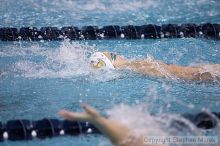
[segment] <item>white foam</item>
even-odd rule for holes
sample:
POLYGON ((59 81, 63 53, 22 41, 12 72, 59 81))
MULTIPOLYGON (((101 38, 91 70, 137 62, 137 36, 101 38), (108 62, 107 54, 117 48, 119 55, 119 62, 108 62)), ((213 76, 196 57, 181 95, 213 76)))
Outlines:
POLYGON ((140 105, 139 106, 131 107, 127 105, 122 104, 120 105, 115 107, 107 112, 110 117, 110 119, 117 121, 119 121, 125 125, 133 129, 138 133, 147 135, 149 134, 154 135, 158 135, 162 134, 165 135, 166 133, 161 129, 159 124, 157 124, 156 119, 156 118, 152 116, 148 113, 143 111, 145 109, 144 106, 140 105))
MULTIPOLYGON (((201 131, 198 129, 188 120, 179 115, 172 114, 168 114, 152 115, 148 112, 147 104, 145 102, 144 104, 135 106, 133 107, 126 105, 123 104, 116 106, 112 109, 111 109, 107 112, 111 120, 117 121, 125 125, 131 129, 131 133, 129 133, 127 139, 124 139, 124 142, 128 141, 133 143, 135 139, 141 136, 160 136, 164 137, 173 136, 201 136, 201 131)), ((181 144, 178 146, 182 146, 185 144, 181 144)))
POLYGON ((200 69, 201 73, 206 72, 208 72, 215 76, 219 76, 220 78, 220 65, 219 64, 217 65, 218 64, 213 65, 209 64, 203 64, 205 65, 200 65, 202 69, 201 70, 200 69))
POLYGON ((207 62, 202 61, 204 62, 199 61, 201 62, 197 63, 192 63, 188 66, 197 67, 201 68, 200 69, 200 73, 208 72, 212 74, 210 75, 217 76, 219 77, 220 75, 220 65, 218 64, 211 64, 207 62))
POLYGON ((73 1, 62 0, 62 4, 66 6, 62 8, 64 9, 68 9, 72 12, 73 11, 79 12, 77 11, 93 11, 91 12, 98 11, 102 11, 102 13, 115 13, 128 11, 132 11, 143 8, 148 9, 148 8, 156 5, 156 2, 152 0, 140 1, 131 0, 131 1, 112 0, 109 0, 108 2, 100 0, 84 1, 82 6, 81 2, 73 1))
POLYGON ((71 42, 65 41, 57 48, 48 48, 40 47, 35 45, 28 48, 31 51, 27 51, 26 52, 27 48, 20 49, 27 53, 17 54, 15 50, 11 55, 14 56, 18 55, 25 56, 33 56, 41 58, 42 61, 39 62, 26 59, 20 60, 15 63, 13 67, 13 70, 20 75, 24 77, 31 78, 70 78, 75 77, 84 76, 90 80, 106 81, 114 79, 119 77, 121 74, 116 71, 99 71, 95 70, 90 66, 88 58, 89 54, 96 51, 95 50, 94 46, 84 45, 77 42, 71 42))

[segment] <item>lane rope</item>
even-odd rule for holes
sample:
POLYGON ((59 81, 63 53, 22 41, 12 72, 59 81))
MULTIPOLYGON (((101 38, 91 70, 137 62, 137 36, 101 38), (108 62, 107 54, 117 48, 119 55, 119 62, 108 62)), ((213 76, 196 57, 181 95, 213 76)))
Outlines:
POLYGON ((36 27, 23 27, 19 29, 18 28, 8 27, 0 28, 0 41, 35 41, 46 40, 50 41, 55 40, 62 40, 66 39, 75 40, 91 40, 114 39, 150 39, 173 38, 181 38, 185 37, 186 38, 190 37, 197 38, 209 38, 213 39, 220 40, 220 24, 213 24, 209 23, 201 24, 195 24, 189 23, 191 24, 170 24, 156 25, 150 24, 139 26, 132 25, 124 26, 110 25, 101 27, 95 26, 85 26, 80 29, 78 27, 70 26, 60 28, 54 27, 43 27, 39 29, 36 27))
MULTIPOLYGON (((88 122, 80 122, 64 120, 54 119, 45 118, 43 119, 34 121, 26 120, 10 120, 5 123, 0 122, 0 141, 2 142, 8 140, 16 141, 17 140, 31 140, 37 138, 43 139, 45 138, 49 138, 57 136, 69 135, 76 136, 83 134, 101 134, 98 129, 88 122)), ((220 113, 215 113, 217 112, 210 113, 202 112, 195 115, 191 114, 182 114, 182 116, 192 122, 197 128, 204 129, 212 129, 217 127, 219 123, 220 115, 220 113)), ((186 125, 183 121, 179 120, 174 120, 172 122, 174 126, 177 125, 184 128, 186 125)))

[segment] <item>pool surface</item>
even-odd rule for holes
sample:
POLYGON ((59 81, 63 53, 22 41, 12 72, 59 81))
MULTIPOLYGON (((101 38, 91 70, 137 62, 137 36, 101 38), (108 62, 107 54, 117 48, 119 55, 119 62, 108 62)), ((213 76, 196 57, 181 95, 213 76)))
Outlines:
MULTIPOLYGON (((105 114, 109 110, 113 108, 121 108, 120 104, 130 105, 130 108, 142 105, 146 107, 146 113, 157 114, 188 113, 197 113, 205 110, 219 112, 220 100, 220 84, 200 84, 168 79, 148 77, 128 71, 93 71, 88 63, 88 55, 96 51, 111 51, 122 55, 129 59, 143 59, 150 55, 167 63, 183 65, 192 65, 206 63, 220 63, 220 41, 211 40, 209 39, 182 38, 180 39, 172 39, 126 40, 122 39, 118 40, 54 41, 26 42, 6 42, 0 41, 0 121, 4 122, 14 119, 21 119, 38 120, 45 117, 58 118, 57 112, 63 108, 75 111, 81 111, 80 104, 87 103, 97 108, 105 114)), ((220 23, 220 2, 217 0, 200 0, 196 1, 186 0, 166 0, 168 1, 156 0, 139 1, 131 0, 108 0, 110 1, 98 0, 86 1, 56 0, 52 1, 46 0, 25 0, 21 1, 9 0, 0 0, 0 27, 13 27, 20 28, 26 26, 34 26, 39 28, 45 26, 53 26, 57 27, 70 26, 75 26, 79 27, 91 25, 103 26, 108 25, 133 25, 175 23, 179 24, 184 23, 195 23, 199 24, 208 22, 213 23, 220 23)), ((68 137, 59 137, 51 139, 13 142, 9 141, 0 143, 0 145, 13 146, 11 145, 21 146, 25 145, 30 146, 44 145, 65 146, 69 145, 102 146, 111 145, 106 138, 99 136, 92 136, 68 137)), ((206 135, 217 135, 220 139, 219 126, 211 131, 201 131, 206 135)))

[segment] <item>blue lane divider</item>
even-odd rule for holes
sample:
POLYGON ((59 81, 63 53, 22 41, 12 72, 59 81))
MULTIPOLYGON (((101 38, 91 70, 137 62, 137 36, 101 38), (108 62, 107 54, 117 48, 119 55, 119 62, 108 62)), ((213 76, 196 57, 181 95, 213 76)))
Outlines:
MULTIPOLYGON (((0 122, 0 141, 10 140, 14 141, 19 140, 29 140, 37 138, 43 139, 57 136, 68 135, 77 136, 81 134, 100 134, 99 130, 97 129, 91 124, 87 122, 80 122, 64 120, 52 119, 44 118, 44 119, 36 121, 24 120, 11 120, 5 123, 0 122)), ((220 117, 220 113, 207 113, 203 112, 201 113, 196 114, 198 115, 187 114, 183 114, 182 116, 189 120, 199 128, 206 129, 212 129, 218 126, 219 121, 220 117)), ((183 129, 186 125, 186 124, 180 120, 174 120, 173 123, 174 126, 183 127, 183 129)))
POLYGON ((132 25, 124 26, 120 26, 114 25, 104 26, 100 28, 97 26, 85 26, 80 29, 77 27, 71 26, 63 27, 60 29, 56 27, 43 27, 39 29, 35 27, 23 27, 19 29, 15 28, 5 27, 0 29, 0 41, 18 41, 23 40, 27 41, 52 40, 62 40, 66 39, 75 40, 90 40, 113 39, 146 39, 169 38, 176 38, 191 37, 198 38, 196 37, 210 38, 218 40, 220 39, 220 24, 204 23, 206 24, 180 24, 182 25, 174 24, 164 24, 160 26, 151 24, 139 26, 132 25))

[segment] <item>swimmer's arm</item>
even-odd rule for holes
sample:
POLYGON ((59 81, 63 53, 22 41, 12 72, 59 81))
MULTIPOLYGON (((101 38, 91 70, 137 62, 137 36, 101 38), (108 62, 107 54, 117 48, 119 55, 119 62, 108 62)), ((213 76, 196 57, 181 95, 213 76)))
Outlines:
MULTIPOLYGON (((135 61, 127 61, 122 64, 119 65, 121 66, 117 66, 117 68, 122 69, 130 69, 135 72, 146 75, 150 76, 159 77, 163 77, 165 76, 159 69, 155 67, 155 61, 153 65, 153 63, 148 61, 149 60, 137 60, 135 61)), ((160 67, 160 69, 162 68, 166 69, 168 65, 164 63, 161 61, 157 61, 157 63, 160 67)))
POLYGON ((193 67, 181 66, 173 64, 169 64, 169 65, 159 60, 150 61, 148 60, 139 60, 141 61, 136 61, 126 62, 122 65, 119 67, 124 68, 129 68, 134 71, 138 73, 155 77, 166 77, 167 74, 181 79, 186 79, 195 80, 195 75, 198 74, 198 67, 193 67))
MULTIPOLYGON (((94 109, 86 105, 83 106, 83 107, 85 111, 84 113, 80 113, 72 112, 64 110, 60 111, 59 114, 60 115, 64 118, 69 120, 78 121, 87 121, 92 123, 95 127, 99 129, 101 133, 102 133, 111 140, 112 143, 116 146, 134 146, 134 142, 132 145, 130 142, 125 143, 127 142, 124 141, 128 135, 130 131, 130 129, 124 125, 120 123, 103 117, 94 109)), ((141 137, 136 141, 135 146, 150 146, 148 145, 144 145, 142 137, 141 137)))
POLYGON ((102 133, 111 140, 112 143, 116 145, 119 145, 120 142, 123 141, 124 138, 129 131, 130 130, 126 127, 120 124, 113 121, 111 121, 99 115, 99 113, 94 109, 86 105, 83 106, 83 107, 85 111, 84 113, 79 113, 71 112, 63 110, 58 113, 64 118, 69 120, 78 121, 87 121, 92 123, 96 127, 100 130, 101 134, 102 133))

